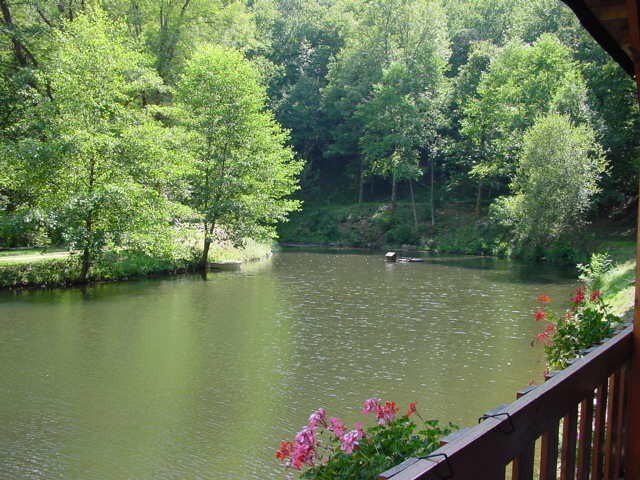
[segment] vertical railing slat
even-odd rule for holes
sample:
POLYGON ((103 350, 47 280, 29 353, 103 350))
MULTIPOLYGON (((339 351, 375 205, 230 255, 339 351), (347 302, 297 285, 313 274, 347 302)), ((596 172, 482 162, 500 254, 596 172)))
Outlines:
POLYGON ((547 432, 542 435, 541 446, 540 469, 540 480, 555 480, 557 477, 558 451, 559 445, 559 421, 554 421, 551 428, 547 432))
POLYGON ((606 425, 604 453, 604 457, 603 480, 610 480, 614 478, 612 470, 614 442, 615 433, 614 429, 616 422, 617 414, 618 394, 619 392, 618 385, 620 377, 619 371, 609 377, 608 388, 609 392, 606 413, 606 425))
POLYGON ((580 413, 578 447, 578 453, 577 472, 576 476, 577 480, 589 480, 590 455, 592 442, 593 412, 594 402, 593 395, 581 402, 580 413))
POLYGON ((535 451, 535 442, 531 442, 518 457, 515 458, 513 462, 512 477, 513 480, 533 480, 534 461, 535 451))
POLYGON ((571 410, 565 418, 563 422, 563 428, 561 452, 560 479, 563 480, 575 480, 576 452, 577 426, 578 409, 577 405, 571 409, 571 410))
POLYGON ((595 423, 592 456, 591 478, 598 480, 602 478, 602 452, 604 440, 604 435, 607 398, 607 384, 602 384, 597 389, 596 400, 595 423))
POLYGON ((622 463, 623 458, 622 455, 624 440, 623 430, 624 426, 626 399, 627 394, 626 385, 628 374, 627 366, 625 364, 620 371, 618 387, 618 400, 616 408, 617 412, 615 431, 615 449, 613 478, 617 479, 621 477, 622 463))

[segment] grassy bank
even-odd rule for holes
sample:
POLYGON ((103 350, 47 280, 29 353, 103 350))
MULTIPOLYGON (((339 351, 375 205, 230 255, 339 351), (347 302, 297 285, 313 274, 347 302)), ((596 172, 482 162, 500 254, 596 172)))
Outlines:
MULTIPOLYGON (((3 251, 0 257, 0 288, 8 288, 61 287, 79 284, 81 267, 79 256, 61 251, 50 253, 44 253, 40 250, 3 251)), ((199 257, 197 253, 176 255, 170 258, 153 256, 146 253, 121 251, 105 253, 90 269, 90 282, 110 282, 155 276, 170 275, 195 271, 199 257)), ((271 252, 271 245, 248 240, 244 248, 237 247, 227 243, 214 244, 211 249, 209 258, 211 262, 236 261, 246 262, 267 257, 271 252)))
POLYGON ((614 313, 624 316, 630 316, 633 310, 635 294, 635 288, 634 284, 636 276, 635 274, 636 262, 635 242, 631 241, 610 241, 602 245, 602 251, 607 252, 613 262, 612 267, 603 274, 600 281, 599 288, 604 292, 606 301, 612 306, 614 313))
POLYGON ((492 253, 500 247, 496 243, 497 232, 492 231, 488 223, 469 213, 469 208, 453 206, 436 211, 435 225, 430 223, 428 205, 420 203, 416 205, 418 220, 417 227, 414 220, 411 203, 398 202, 394 211, 388 203, 371 203, 345 205, 305 205, 303 210, 292 215, 289 223, 280 226, 280 241, 294 243, 332 244, 337 246, 379 248, 385 246, 409 245, 442 252, 475 254, 482 253, 492 253))

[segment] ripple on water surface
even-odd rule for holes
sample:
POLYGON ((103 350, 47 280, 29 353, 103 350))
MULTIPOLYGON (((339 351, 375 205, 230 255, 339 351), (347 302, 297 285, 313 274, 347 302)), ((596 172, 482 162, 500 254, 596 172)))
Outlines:
POLYGON ((248 479, 283 478, 272 455, 278 442, 301 427, 312 409, 322 406, 351 422, 359 419, 360 401, 372 395, 405 403, 416 400, 424 415, 466 425, 491 407, 512 400, 515 392, 543 369, 541 351, 528 346, 538 327, 530 318, 537 294, 566 298, 573 286, 572 276, 552 269, 533 269, 504 261, 464 258, 434 259, 422 264, 387 265, 380 255, 286 252, 265 263, 244 266, 241 272, 213 274, 207 282, 191 277, 96 286, 85 289, 0 294, 0 392, 0 479, 80 478, 85 479, 248 479))

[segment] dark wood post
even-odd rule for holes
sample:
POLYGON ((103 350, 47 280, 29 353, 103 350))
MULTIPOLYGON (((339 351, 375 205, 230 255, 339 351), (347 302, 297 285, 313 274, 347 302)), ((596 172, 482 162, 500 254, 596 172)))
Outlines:
MULTIPOLYGON (((637 228, 635 299, 633 345, 633 349, 630 372, 629 412, 627 430, 627 437, 625 453, 625 480, 640 480, 640 180, 639 182, 639 190, 637 228)), ((629 30, 638 96, 640 102, 640 11, 639 0, 626 0, 627 6, 629 30)))

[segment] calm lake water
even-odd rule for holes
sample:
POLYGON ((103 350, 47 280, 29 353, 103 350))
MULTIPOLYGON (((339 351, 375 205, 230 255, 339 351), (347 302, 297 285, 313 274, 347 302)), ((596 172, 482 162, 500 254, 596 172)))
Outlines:
POLYGON ((544 369, 541 349, 529 345, 538 328, 532 317, 536 297, 541 294, 565 300, 574 286, 574 273, 540 266, 529 267, 499 260, 471 258, 437 258, 421 264, 385 265, 381 254, 285 252, 268 261, 244 266, 241 272, 214 273, 206 282, 194 276, 95 286, 88 289, 0 293, 0 479, 284 479, 273 455, 279 441, 294 435, 314 408, 325 407, 329 413, 356 422, 362 400, 373 395, 405 404, 416 400, 423 415, 465 425, 475 423, 478 416, 496 405, 514 400, 515 392, 533 379, 539 380, 544 369))

